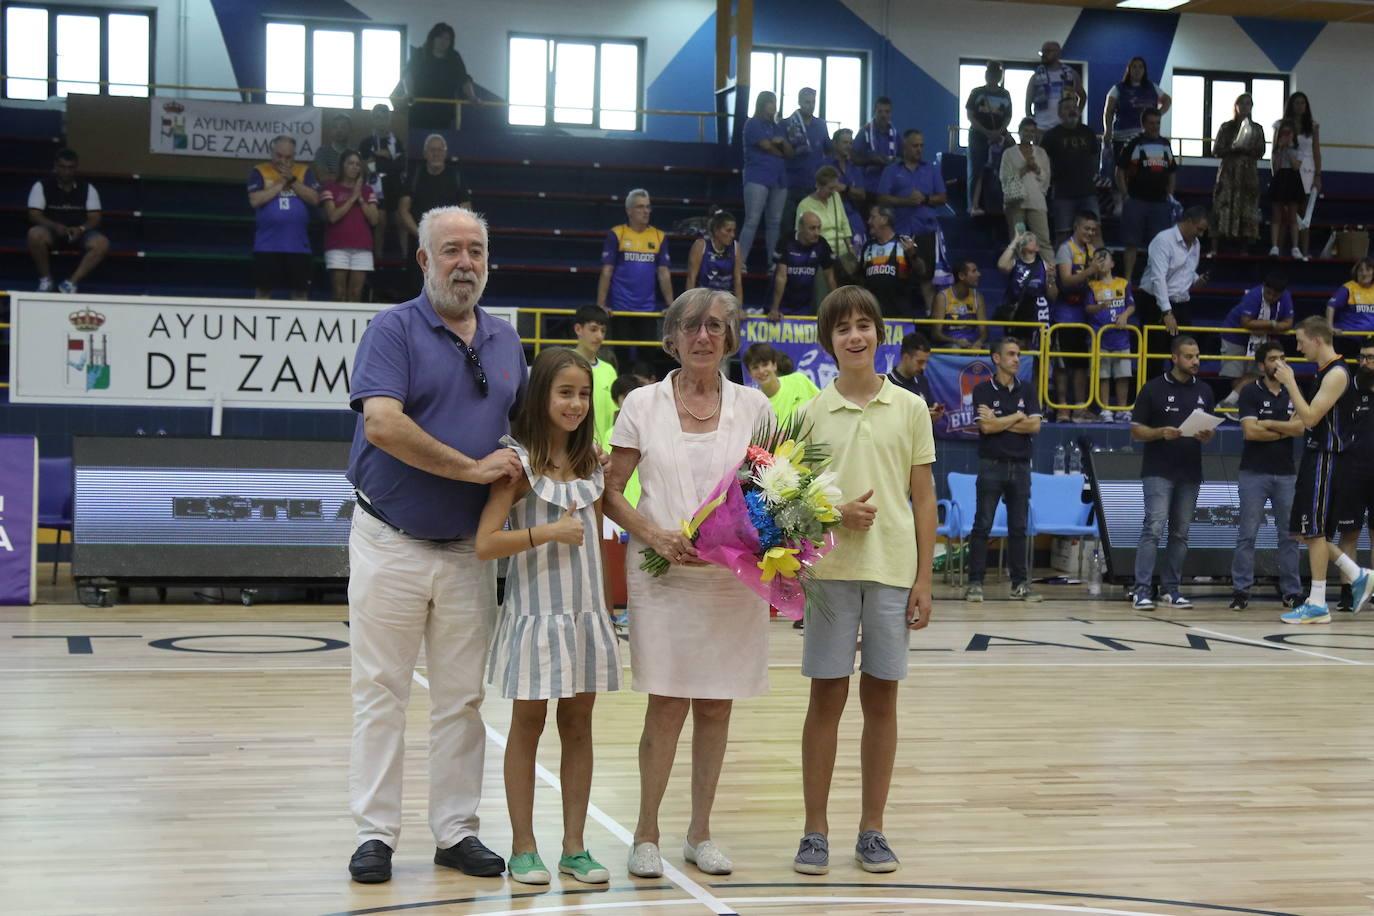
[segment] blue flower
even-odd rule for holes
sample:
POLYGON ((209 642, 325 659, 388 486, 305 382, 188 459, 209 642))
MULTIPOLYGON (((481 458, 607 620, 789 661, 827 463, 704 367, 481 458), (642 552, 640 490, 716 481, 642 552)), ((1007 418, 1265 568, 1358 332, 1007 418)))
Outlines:
POLYGON ((762 549, 767 550, 782 543, 782 533, 768 509, 762 492, 756 490, 745 493, 745 499, 751 522, 758 533, 762 549))

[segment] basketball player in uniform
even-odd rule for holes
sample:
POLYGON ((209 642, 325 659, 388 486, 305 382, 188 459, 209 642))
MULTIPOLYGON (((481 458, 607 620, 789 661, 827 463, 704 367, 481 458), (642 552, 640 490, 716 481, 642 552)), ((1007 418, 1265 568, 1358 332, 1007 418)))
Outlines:
POLYGON ((1307 543, 1312 580, 1310 595, 1302 605, 1280 616, 1283 622, 1293 624, 1330 623, 1330 615, 1325 596, 1327 564, 1334 559, 1345 577, 1351 579, 1356 609, 1374 592, 1374 575, 1360 569, 1327 540, 1336 534, 1335 487, 1338 457, 1350 443, 1358 396, 1349 374, 1334 348, 1332 326, 1321 316, 1311 316, 1298 324, 1296 334, 1299 351, 1318 367, 1307 393, 1298 385, 1291 367, 1282 362, 1274 376, 1287 389, 1296 417, 1307 429, 1290 522, 1290 531, 1307 543))
POLYGON ((1343 585, 1337 611, 1358 613, 1364 601, 1356 602, 1357 593, 1350 583, 1352 578, 1357 582, 1365 571, 1358 568, 1356 559, 1359 533, 1366 524, 1374 525, 1374 417, 1371 413, 1374 408, 1374 338, 1365 338, 1360 345, 1358 363, 1352 384, 1355 390, 1354 418, 1350 444, 1337 463, 1337 527, 1340 533, 1340 553, 1335 560, 1347 582, 1343 585))

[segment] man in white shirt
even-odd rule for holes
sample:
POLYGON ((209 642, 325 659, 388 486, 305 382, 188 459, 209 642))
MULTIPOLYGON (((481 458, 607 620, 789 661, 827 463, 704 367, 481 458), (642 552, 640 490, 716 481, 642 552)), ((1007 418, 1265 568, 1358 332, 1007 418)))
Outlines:
MULTIPOLYGON (((1185 210, 1181 219, 1172 227, 1158 233, 1149 244, 1147 263, 1141 283, 1136 292, 1136 304, 1145 324, 1164 324, 1169 338, 1177 336, 1179 327, 1191 324, 1187 307, 1193 288, 1207 281, 1207 275, 1197 273, 1201 249, 1200 235, 1207 230, 1209 213, 1206 207, 1194 206, 1185 210)), ((1150 352, 1166 352, 1170 342, 1154 334, 1150 342, 1150 352)))

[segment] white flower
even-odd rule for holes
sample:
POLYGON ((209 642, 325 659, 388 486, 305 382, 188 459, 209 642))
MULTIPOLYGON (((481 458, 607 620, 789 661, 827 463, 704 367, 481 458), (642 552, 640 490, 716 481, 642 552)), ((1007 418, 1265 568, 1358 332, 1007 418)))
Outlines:
POLYGON ((836 482, 836 476, 834 472, 827 470, 815 476, 807 488, 805 495, 812 505, 816 505, 817 498, 823 500, 830 505, 838 505, 842 496, 841 491, 836 482))
POLYGON ((776 458, 772 465, 758 468, 754 475, 755 481, 764 495, 765 500, 772 505, 777 505, 795 496, 800 482, 800 472, 785 458, 776 458))

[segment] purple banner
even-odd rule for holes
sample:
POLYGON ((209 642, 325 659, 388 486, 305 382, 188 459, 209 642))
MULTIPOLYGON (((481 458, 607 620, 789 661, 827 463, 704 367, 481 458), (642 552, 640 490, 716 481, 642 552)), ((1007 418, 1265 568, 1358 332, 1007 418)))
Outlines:
MULTIPOLYGON (((945 406, 945 415, 935 426, 935 434, 940 437, 977 439, 978 434, 971 399, 972 389, 993 375, 993 365, 989 356, 962 356, 951 354, 933 354, 927 367, 926 377, 929 382, 932 399, 945 406)), ((797 372, 805 373, 821 389, 839 374, 834 362, 816 341, 817 322, 787 319, 776 322, 761 318, 748 318, 741 326, 741 358, 748 347, 756 343, 766 343, 790 358, 797 372)), ((914 323, 900 320, 885 320, 885 338, 880 344, 876 363, 878 372, 886 373, 899 363, 902 338, 918 328, 914 323)), ((1019 376, 1023 381, 1033 382, 1035 358, 1022 354, 1019 376)), ((748 373, 743 372, 745 384, 754 385, 748 373)))
POLYGON ((38 454, 37 439, 31 436, 0 436, 0 605, 31 605, 36 597, 36 543, 38 454))

